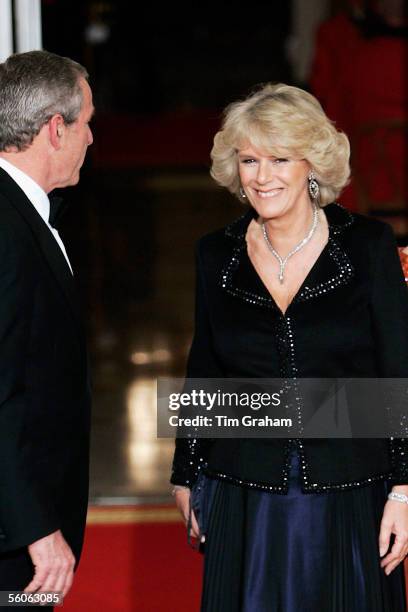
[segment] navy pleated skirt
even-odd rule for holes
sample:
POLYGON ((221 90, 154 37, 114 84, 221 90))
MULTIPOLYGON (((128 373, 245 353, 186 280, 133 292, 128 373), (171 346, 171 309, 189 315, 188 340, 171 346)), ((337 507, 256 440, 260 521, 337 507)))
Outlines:
POLYGON ((282 495, 249 489, 205 477, 199 498, 193 499, 202 529, 206 534, 203 588, 201 612, 406 612, 404 574, 402 564, 387 577, 381 568, 378 547, 379 528, 387 492, 387 484, 381 482, 353 490, 315 494, 302 494, 300 483, 300 472, 298 456, 293 454, 288 495, 282 495))

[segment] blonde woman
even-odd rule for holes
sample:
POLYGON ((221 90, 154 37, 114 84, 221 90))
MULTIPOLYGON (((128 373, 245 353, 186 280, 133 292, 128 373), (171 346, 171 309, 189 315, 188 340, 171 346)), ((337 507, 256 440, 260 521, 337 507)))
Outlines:
MULTIPOLYGON (((394 377, 408 378, 408 298, 392 230, 384 223, 350 213, 335 202, 349 179, 349 143, 346 135, 337 131, 313 96, 293 86, 269 85, 227 108, 222 128, 215 136, 212 154, 212 177, 250 207, 246 213, 225 229, 202 238, 197 249, 197 301, 195 334, 189 357, 187 375, 191 377, 279 378, 394 377)), ((405 610, 403 560, 408 551, 408 439, 308 439, 298 440, 279 439, 177 440, 172 476, 177 504, 187 523, 192 489, 199 476, 206 499, 200 514, 200 534, 195 515, 190 516, 193 536, 205 536, 205 563, 202 610, 208 612, 400 612, 405 610)), ((302 419, 302 403, 298 403, 297 416, 302 419)))

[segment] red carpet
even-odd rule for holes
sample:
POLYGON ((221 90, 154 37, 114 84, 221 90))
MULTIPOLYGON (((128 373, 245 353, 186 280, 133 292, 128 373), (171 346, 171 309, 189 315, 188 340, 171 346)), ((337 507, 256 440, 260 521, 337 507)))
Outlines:
POLYGON ((79 570, 73 587, 66 599, 62 610, 66 612, 191 612, 199 610, 202 556, 190 549, 186 543, 185 529, 174 509, 170 507, 143 508, 139 507, 105 508, 90 509, 84 550, 79 570))

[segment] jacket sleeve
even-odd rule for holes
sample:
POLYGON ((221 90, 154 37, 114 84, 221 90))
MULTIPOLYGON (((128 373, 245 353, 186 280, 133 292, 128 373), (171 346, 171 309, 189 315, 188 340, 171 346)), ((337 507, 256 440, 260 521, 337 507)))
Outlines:
POLYGON ((391 438, 390 445, 393 470, 392 480, 394 484, 408 484, 408 421, 407 390, 403 391, 405 383, 408 379, 408 288, 405 281, 394 235, 390 226, 384 224, 384 230, 378 245, 374 270, 372 301, 372 309, 374 332, 379 370, 381 378, 398 379, 406 379, 398 381, 393 385, 387 385, 390 389, 388 405, 392 429, 402 433, 398 433, 398 437, 391 438))
MULTIPOLYGON (((194 336, 188 358, 185 390, 188 385, 188 379, 195 378, 223 378, 223 372, 213 347, 213 335, 211 327, 204 275, 204 271, 199 252, 200 242, 196 251, 196 292, 195 315, 195 325, 194 336)), ((205 467, 212 440, 207 438, 177 438, 172 471, 171 482, 176 485, 183 485, 191 488, 196 480, 202 468, 205 467)))
POLYGON ((11 231, 4 225, 0 229, 0 425, 0 553, 13 550, 27 545, 45 536, 59 528, 56 514, 43 483, 32 476, 33 472, 29 457, 30 437, 31 432, 26 430, 26 416, 29 405, 25 383, 25 372, 27 360, 29 356, 29 344, 35 282, 29 269, 30 261, 25 259, 25 251, 11 231))

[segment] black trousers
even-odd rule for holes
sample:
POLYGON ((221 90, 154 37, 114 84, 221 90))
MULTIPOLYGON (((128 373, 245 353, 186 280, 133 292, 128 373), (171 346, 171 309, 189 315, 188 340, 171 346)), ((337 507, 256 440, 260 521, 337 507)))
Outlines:
MULTIPOLYGON (((22 548, 11 552, 0 554, 0 591, 23 591, 33 578, 34 572, 34 568, 30 557, 26 548, 22 548)), ((54 607, 42 606, 10 606, 0 607, 0 612, 7 611, 20 612, 38 609, 54 610, 54 607)))

